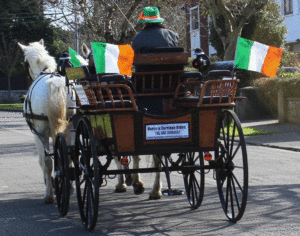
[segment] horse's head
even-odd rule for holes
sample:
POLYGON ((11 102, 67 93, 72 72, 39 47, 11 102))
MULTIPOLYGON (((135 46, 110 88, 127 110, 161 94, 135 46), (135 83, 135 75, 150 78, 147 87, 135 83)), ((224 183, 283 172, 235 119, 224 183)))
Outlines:
POLYGON ((87 61, 89 65, 90 74, 96 74, 94 60, 92 50, 91 51, 85 43, 83 43, 82 48, 82 52, 83 56, 87 61))
POLYGON ((18 44, 24 53, 25 58, 25 62, 28 62, 29 66, 28 67, 29 73, 32 79, 35 80, 41 73, 42 72, 48 73, 52 73, 56 71, 57 66, 54 57, 50 56, 46 50, 45 48, 43 39, 39 40, 41 41, 29 43, 28 47, 19 43, 18 44))

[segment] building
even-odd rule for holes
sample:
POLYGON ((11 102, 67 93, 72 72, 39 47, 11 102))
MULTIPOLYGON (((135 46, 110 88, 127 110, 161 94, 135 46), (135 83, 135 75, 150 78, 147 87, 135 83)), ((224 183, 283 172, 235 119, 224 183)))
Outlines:
POLYGON ((209 55, 209 50, 208 27, 208 20, 207 16, 203 16, 200 8, 199 7, 199 1, 195 0, 187 0, 182 2, 184 3, 181 8, 185 10, 186 12, 187 22, 189 22, 186 27, 187 49, 188 52, 190 52, 192 57, 194 57, 194 50, 197 48, 201 47, 205 54, 209 55))
POLYGON ((286 37, 286 42, 287 46, 289 46, 292 51, 299 51, 300 53, 300 29, 299 25, 300 21, 300 0, 276 0, 276 1, 280 7, 281 11, 281 13, 284 17, 284 23, 287 27, 288 31, 286 37))

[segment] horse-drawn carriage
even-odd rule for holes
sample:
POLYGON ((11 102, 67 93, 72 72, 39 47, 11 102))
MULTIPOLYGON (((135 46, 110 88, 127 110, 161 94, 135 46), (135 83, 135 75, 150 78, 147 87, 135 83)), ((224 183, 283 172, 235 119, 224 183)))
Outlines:
MULTIPOLYGON (((233 70, 215 70, 209 71, 204 82, 201 72, 188 72, 183 69, 188 62, 188 57, 185 52, 176 52, 152 53, 135 55, 134 66, 152 69, 133 73, 131 77, 118 74, 90 74, 92 65, 66 69, 66 86, 77 102, 67 108, 75 112, 71 118, 75 135, 75 141, 68 145, 64 133, 58 133, 55 138, 54 153, 55 192, 59 211, 63 217, 68 213, 71 183, 75 180, 79 210, 84 227, 89 231, 93 230, 96 225, 98 215, 99 189, 105 184, 106 176, 155 172, 164 172, 169 184, 170 178, 170 172, 175 171, 182 173, 187 198, 192 208, 198 208, 201 204, 203 199, 205 174, 207 170, 213 170, 222 207, 229 220, 235 222, 241 219, 246 207, 248 184, 248 170, 246 146, 240 122, 234 111, 238 81, 233 70), (127 157, 131 156, 138 161, 138 156, 153 154, 155 158, 155 166, 150 168, 139 168, 135 164, 132 169, 127 168, 109 169, 110 165, 113 159, 122 164, 127 165, 127 157), (172 68, 164 71, 160 68, 172 68)), ((209 59, 201 55, 192 63, 201 68, 209 69, 209 59)), ((133 184, 138 191, 143 192, 136 177, 133 184)), ((160 187, 155 186, 155 190, 160 192, 160 187)))

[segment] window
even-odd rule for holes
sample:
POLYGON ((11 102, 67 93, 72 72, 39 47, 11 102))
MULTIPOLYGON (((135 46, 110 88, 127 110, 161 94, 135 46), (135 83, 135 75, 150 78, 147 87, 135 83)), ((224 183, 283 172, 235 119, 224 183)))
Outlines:
POLYGON ((190 17, 191 29, 190 29, 191 31, 196 30, 198 30, 200 27, 200 23, 199 8, 197 5, 196 7, 190 8, 190 17))
POLYGON ((293 0, 284 0, 284 14, 286 15, 293 14, 293 0))

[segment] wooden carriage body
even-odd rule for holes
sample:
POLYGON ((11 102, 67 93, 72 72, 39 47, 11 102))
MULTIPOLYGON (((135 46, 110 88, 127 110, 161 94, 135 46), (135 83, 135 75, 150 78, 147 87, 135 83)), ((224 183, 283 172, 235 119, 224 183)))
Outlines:
POLYGON ((190 72, 183 69, 188 62, 187 52, 170 52, 135 55, 134 62, 135 68, 141 67, 130 77, 118 74, 90 74, 88 67, 81 67, 66 69, 67 84, 76 92, 76 107, 69 108, 78 110, 72 119, 76 133, 75 138, 75 146, 67 150, 62 133, 58 136, 56 142, 62 145, 56 145, 54 158, 56 178, 56 183, 64 182, 66 184, 57 184, 58 199, 61 216, 67 214, 68 206, 63 206, 64 199, 69 199, 70 179, 76 181, 77 196, 81 217, 85 227, 88 231, 93 230, 96 224, 98 214, 99 188, 105 185, 106 177, 122 174, 165 172, 168 184, 168 190, 171 191, 170 178, 170 172, 175 171, 182 173, 187 197, 192 208, 198 208, 202 203, 204 188, 204 178, 206 171, 213 170, 223 210, 230 221, 235 222, 241 219, 244 213, 247 201, 248 179, 248 168, 246 148, 241 125, 236 115, 232 110, 235 104, 238 81, 229 70, 222 70, 210 71, 208 75, 209 80, 204 81, 200 72, 190 72), (116 157, 122 160, 126 156, 155 154, 162 166, 130 169, 126 167, 115 170, 109 169, 111 161, 116 157), (74 168, 69 162, 70 154, 74 168))
POLYGON ((78 113, 87 117, 92 125, 94 135, 99 147, 101 142, 109 146, 111 153, 115 156, 172 153, 216 149, 219 126, 218 120, 222 109, 234 107, 238 81, 234 79, 200 82, 201 72, 185 72, 182 67, 188 63, 188 53, 168 53, 156 54, 141 54, 135 56, 134 65, 152 65, 166 66, 171 65, 179 70, 165 71, 154 71, 134 72, 131 78, 121 75, 88 75, 83 68, 70 69, 68 78, 74 82, 75 91, 77 91, 77 107, 78 113), (163 114, 151 114, 147 112, 147 106, 139 110, 137 104, 140 99, 147 100, 158 99, 163 108, 163 114))

